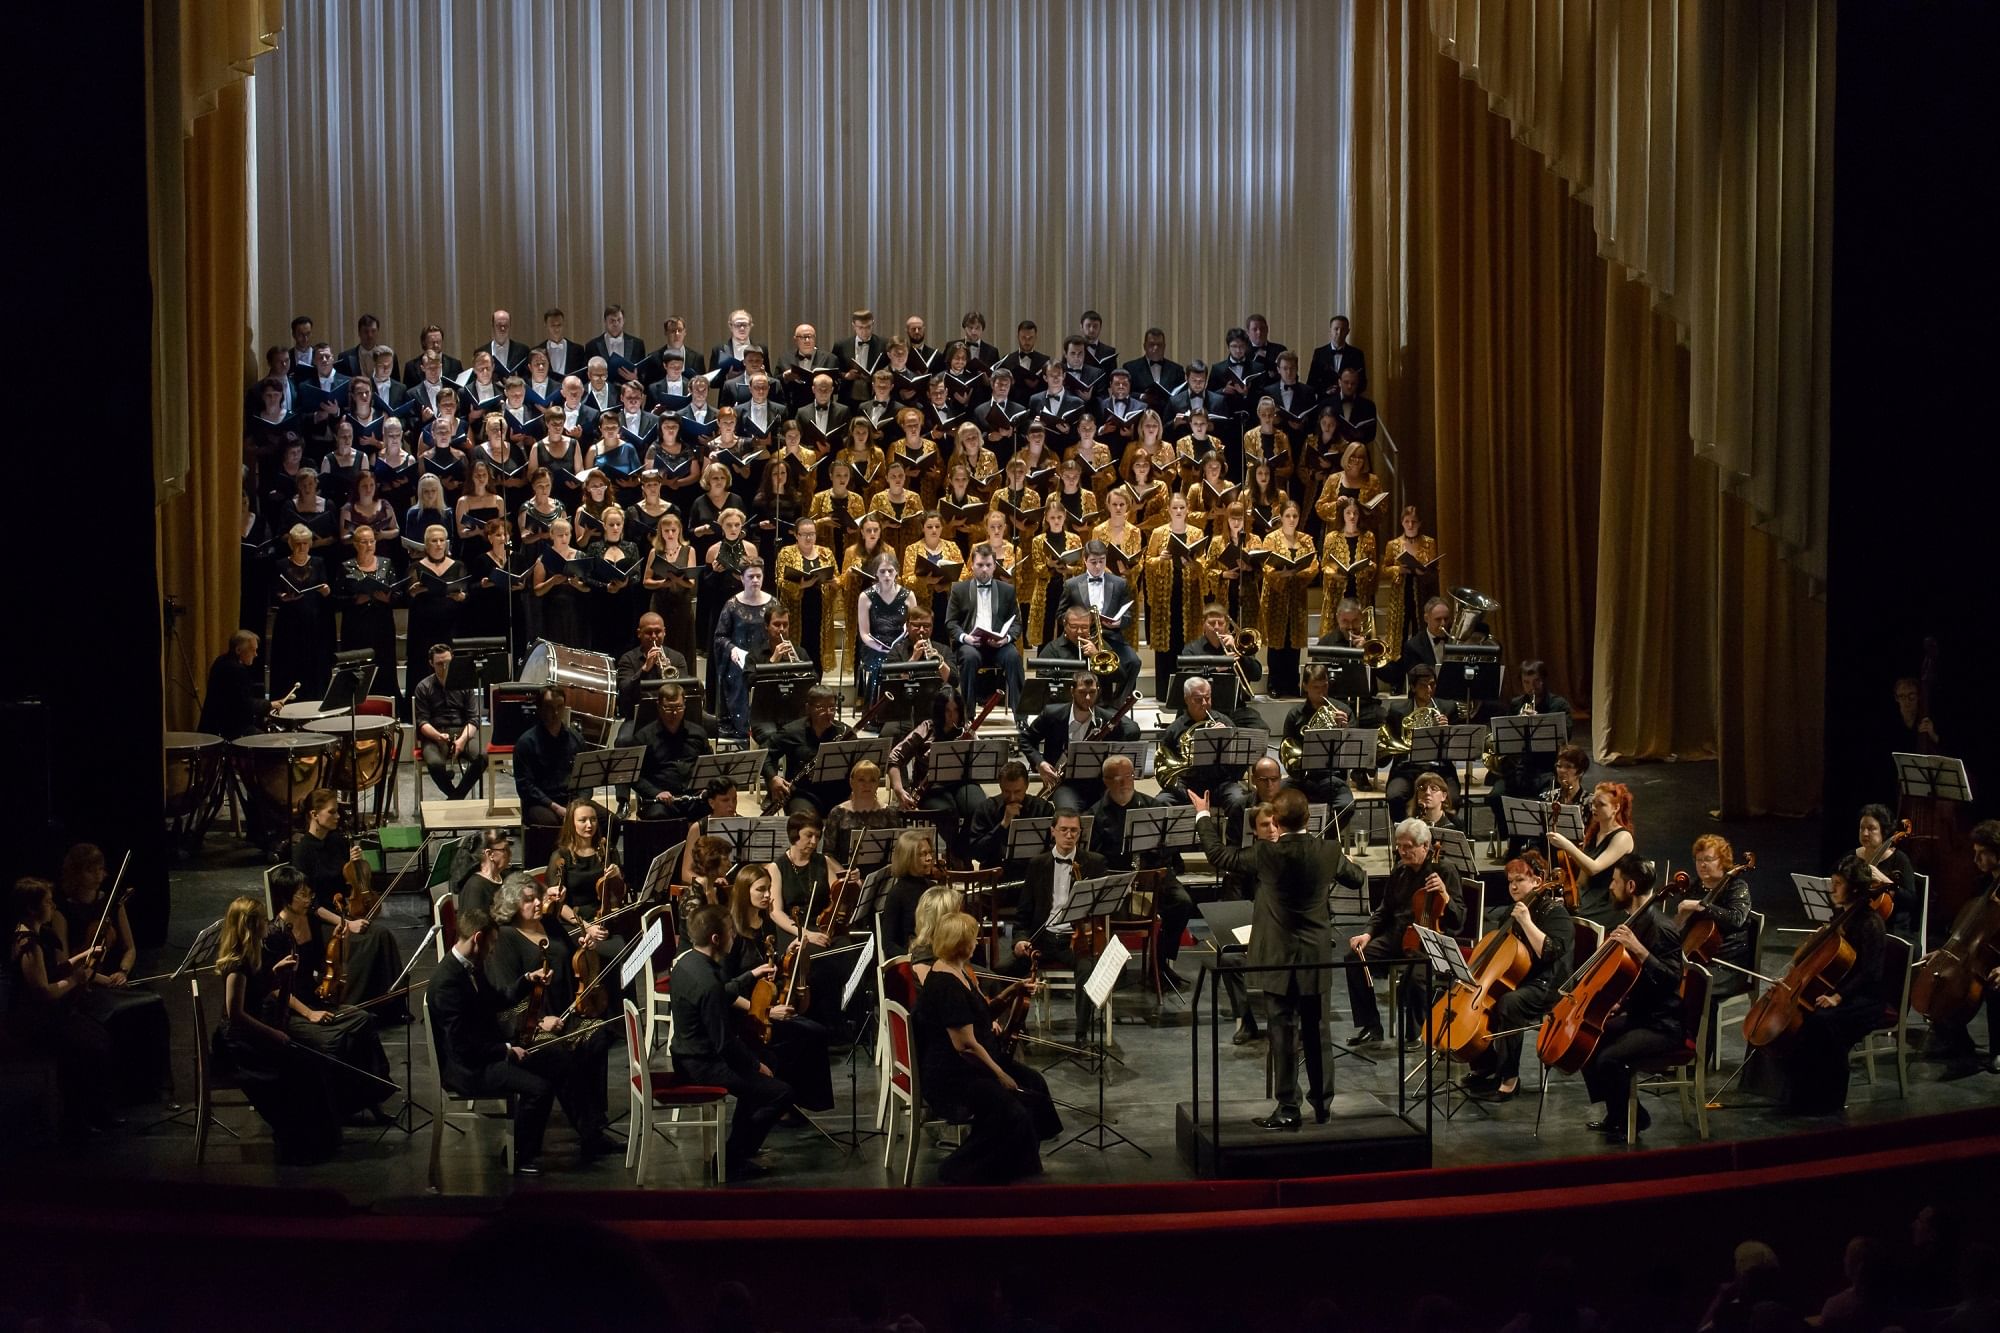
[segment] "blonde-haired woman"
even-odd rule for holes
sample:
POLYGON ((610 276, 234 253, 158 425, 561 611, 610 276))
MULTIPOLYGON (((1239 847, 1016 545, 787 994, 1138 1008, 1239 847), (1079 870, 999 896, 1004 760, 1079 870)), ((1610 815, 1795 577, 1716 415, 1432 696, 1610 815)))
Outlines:
POLYGON ((693 548, 684 541, 682 519, 671 510, 660 518, 643 572, 643 584, 651 592, 651 609, 662 617, 666 627, 665 646, 679 652, 690 667, 696 660, 696 612, 695 607, 697 568, 693 548))
POLYGON ((945 917, 963 911, 963 894, 959 889, 948 884, 936 884, 923 892, 915 910, 915 927, 908 954, 913 975, 919 984, 926 978, 935 959, 934 943, 937 926, 945 917))
POLYGON ((296 683, 301 699, 316 699, 325 696, 334 656, 334 621, 329 599, 333 590, 323 559, 311 553, 314 539, 312 528, 297 522, 284 534, 288 553, 276 563, 273 591, 277 605, 270 648, 271 678, 274 695, 283 695, 296 683))
POLYGON ((340 1119, 329 1079, 302 1047, 295 1049, 288 1033, 269 1019, 287 1010, 298 967, 298 954, 286 948, 273 960, 265 946, 272 922, 261 898, 246 895, 235 898, 225 911, 214 969, 223 986, 222 1015, 210 1039, 218 1062, 240 1083, 259 1115, 271 1126, 281 1164, 325 1162, 340 1146, 340 1119))
POLYGON ((892 958, 907 954, 915 932, 917 906, 923 895, 935 883, 937 867, 934 826, 926 824, 905 829, 897 838, 891 852, 888 882, 880 911, 880 923, 883 957, 892 958))

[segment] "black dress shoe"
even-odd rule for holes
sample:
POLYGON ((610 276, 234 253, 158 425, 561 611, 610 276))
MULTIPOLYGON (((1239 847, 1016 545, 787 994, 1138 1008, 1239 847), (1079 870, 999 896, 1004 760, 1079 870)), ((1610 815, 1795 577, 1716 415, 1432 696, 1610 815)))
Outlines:
POLYGON ((1517 1090, 1501 1090, 1497 1083, 1480 1086, 1468 1086, 1468 1095, 1474 1100, 1484 1103, 1504 1103, 1511 1100, 1515 1097, 1517 1090))
POLYGON ((538 1176, 542 1173, 542 1169, 537 1159, 518 1159, 515 1164, 515 1174, 525 1176, 538 1176))
POLYGON ((1469 1091, 1492 1091, 1499 1087, 1501 1080, 1497 1074, 1471 1074, 1463 1080, 1463 1086, 1469 1091))
POLYGON ((1384 1038, 1384 1031, 1378 1026, 1365 1026, 1357 1029, 1352 1038, 1352 1045, 1366 1045, 1380 1043, 1384 1038))
POLYGON ((1256 1041, 1261 1037, 1261 1033, 1257 1025, 1249 1019, 1239 1019, 1236 1025, 1232 1039, 1234 1045, 1243 1045, 1256 1041))
POLYGON ((591 1159, 609 1154, 617 1150, 619 1146, 606 1133, 598 1132, 584 1138, 580 1145, 581 1155, 586 1159, 591 1159))
POLYGON ((1288 1112, 1279 1110, 1266 1117, 1253 1118, 1252 1123, 1259 1128, 1269 1131, 1296 1132, 1302 1127, 1302 1118, 1296 1111, 1288 1112))
POLYGON ((1159 965, 1158 972, 1163 984, 1169 983, 1178 987, 1185 988, 1191 984, 1188 978, 1176 970, 1171 964, 1163 962, 1159 965))
POLYGON ((770 1173, 770 1169, 753 1159, 745 1159, 738 1162, 732 1162, 727 1165, 726 1171, 730 1183, 764 1177, 770 1173))
MULTIPOLYGON (((1622 1113, 1614 1116, 1610 1114, 1587 1123, 1586 1129, 1603 1133, 1609 1137, 1622 1138, 1626 1131, 1626 1118, 1622 1113)), ((1636 1121, 1637 1132, 1643 1132, 1650 1127, 1651 1121, 1648 1113, 1643 1107, 1638 1110, 1636 1121)))

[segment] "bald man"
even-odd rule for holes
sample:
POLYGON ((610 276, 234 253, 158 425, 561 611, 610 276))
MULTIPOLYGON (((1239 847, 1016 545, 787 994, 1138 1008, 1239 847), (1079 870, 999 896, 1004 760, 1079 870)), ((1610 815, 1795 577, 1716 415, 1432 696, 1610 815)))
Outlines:
POLYGON ((637 645, 620 656, 615 665, 618 712, 620 722, 618 745, 629 745, 635 729, 634 710, 664 679, 692 679, 688 663, 681 653, 665 646, 665 626, 661 615, 649 611, 641 616, 637 628, 637 645))

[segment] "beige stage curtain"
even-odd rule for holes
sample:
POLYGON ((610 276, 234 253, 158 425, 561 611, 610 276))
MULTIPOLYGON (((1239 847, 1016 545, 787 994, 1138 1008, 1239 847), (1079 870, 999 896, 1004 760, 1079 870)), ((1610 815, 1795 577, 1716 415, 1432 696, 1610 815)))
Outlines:
POLYGON ((154 470, 158 504, 156 572, 162 597, 176 596, 186 608, 180 649, 163 664, 168 728, 193 728, 198 712, 199 673, 238 621, 237 524, 244 386, 251 371, 246 331, 248 298, 247 100, 243 80, 252 58, 271 48, 281 15, 279 0, 153 0, 149 16, 150 221, 154 294, 154 470))
POLYGON ((886 322, 921 312, 937 345, 956 335, 964 311, 986 312, 993 341, 1010 348, 1017 319, 1038 320, 1047 350, 1093 305, 1122 355, 1137 355, 1143 329, 1159 323, 1177 360, 1221 355, 1223 331, 1259 310, 1281 342, 1318 345, 1346 287, 1346 138, 1349 5, 1273 0, 1249 8, 1216 0, 1025 0, 1021 3, 782 0, 497 5, 484 0, 295 6, 284 46, 254 80, 258 338, 283 343, 290 316, 309 312, 335 347, 351 345, 356 316, 374 312, 400 355, 414 355, 416 330, 435 320, 455 356, 484 341, 493 308, 509 308, 521 342, 539 336, 541 308, 560 304, 578 341, 594 336, 606 301, 624 304, 632 331, 655 347, 664 316, 686 317, 690 342, 707 349, 736 305, 752 311, 760 340, 783 349, 797 320, 818 324, 822 347, 848 334, 846 313, 867 304, 886 322))
POLYGON ((1808 600, 1824 508, 1823 419, 1800 389, 1818 383, 1825 304, 1827 120, 1830 79, 1785 84, 1797 56, 1830 43, 1829 24, 1745 25, 1697 5, 1597 8, 1542 2, 1506 7, 1408 1, 1356 13, 1356 332, 1377 367, 1377 397, 1402 442, 1413 496, 1437 495, 1445 546, 1475 563, 1447 565, 1446 582, 1491 579, 1508 641, 1551 660, 1571 697, 1590 699, 1600 754, 1627 758, 1719 756, 1720 805, 1728 814, 1803 813, 1817 801, 1824 618, 1808 600), (1676 61, 1710 49, 1763 78, 1763 101, 1673 99, 1676 61), (1601 258, 1530 221, 1548 215, 1547 195, 1573 196, 1601 258), (1554 503, 1534 508, 1490 481, 1506 458, 1553 470, 1537 478, 1554 503), (1574 451, 1554 460, 1493 427, 1493 402, 1520 408, 1507 422, 1574 451), (1686 238, 1697 206, 1735 232, 1727 266, 1712 241, 1686 238), (1703 139, 1685 127, 1697 107, 1728 106, 1738 128, 1703 139), (1475 148, 1504 118, 1535 168, 1475 148), (1510 299, 1567 314, 1509 323, 1490 314, 1510 299), (1676 316, 1674 300, 1732 298, 1691 323, 1676 316), (1568 408, 1535 391, 1567 376, 1582 396, 1568 408), (1763 131, 1769 139, 1761 177, 1736 159, 1763 131), (1619 57, 1617 80, 1582 77, 1605 48, 1619 57), (1607 85, 1653 100, 1605 110, 1607 85), (1696 188, 1694 164, 1721 160, 1717 183, 1696 188), (1687 279, 1695 255, 1708 256, 1709 287, 1687 279), (1807 207, 1777 208, 1785 175, 1807 207), (1773 312, 1795 310, 1800 329, 1780 328, 1773 312), (1724 383, 1715 368, 1725 359, 1742 373, 1724 383), (1702 44, 1669 39, 1692 24, 1702 44), (1672 301, 1655 279, 1678 275, 1672 301), (1643 251, 1627 264, 1615 241, 1643 251), (1733 434, 1712 423, 1754 423, 1733 434))

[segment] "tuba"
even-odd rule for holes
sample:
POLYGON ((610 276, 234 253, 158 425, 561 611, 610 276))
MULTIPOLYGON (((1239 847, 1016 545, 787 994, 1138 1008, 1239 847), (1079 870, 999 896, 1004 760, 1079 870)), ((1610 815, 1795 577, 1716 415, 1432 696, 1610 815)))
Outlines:
POLYGON ((1163 742, 1159 745, 1156 757, 1155 776, 1162 789, 1181 778, 1192 764, 1192 742, 1195 732, 1228 724, 1212 713, 1204 721, 1190 725, 1171 749, 1163 742))
MULTIPOLYGON (((1302 745, 1288 737, 1280 741, 1279 756, 1286 775, 1295 779, 1299 777, 1303 754, 1302 745)), ((1339 726, 1336 720, 1339 710, 1330 697, 1304 724, 1302 731, 1332 730, 1339 726)))
POLYGON ((1454 607, 1450 633, 1451 640, 1460 643, 1494 641, 1489 627, 1480 631, 1478 639, 1471 637, 1475 629, 1486 616, 1501 608, 1497 600, 1473 588, 1460 587, 1449 590, 1449 599, 1454 607))

